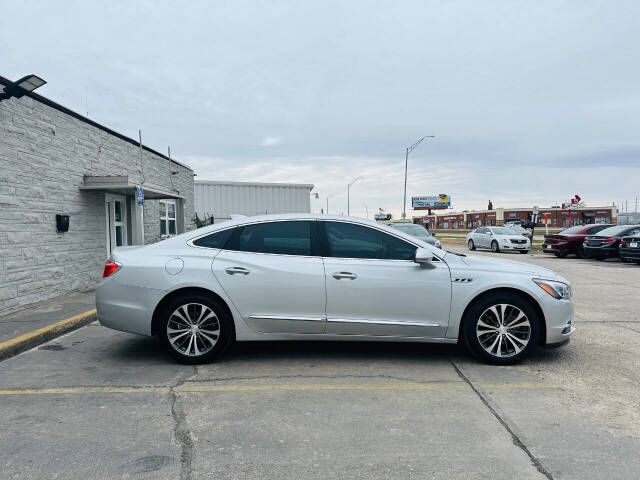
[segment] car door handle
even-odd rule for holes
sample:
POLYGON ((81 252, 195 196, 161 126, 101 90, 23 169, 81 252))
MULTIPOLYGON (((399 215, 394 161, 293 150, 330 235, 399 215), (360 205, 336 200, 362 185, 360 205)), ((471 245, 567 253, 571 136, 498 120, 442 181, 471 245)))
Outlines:
POLYGON ((251 272, 247 269, 240 267, 230 267, 225 269, 225 272, 230 275, 233 275, 237 273, 239 274, 246 275, 250 273, 251 272))
POLYGON ((331 276, 336 279, 348 279, 353 280, 359 277, 357 275, 350 272, 336 272, 331 276))

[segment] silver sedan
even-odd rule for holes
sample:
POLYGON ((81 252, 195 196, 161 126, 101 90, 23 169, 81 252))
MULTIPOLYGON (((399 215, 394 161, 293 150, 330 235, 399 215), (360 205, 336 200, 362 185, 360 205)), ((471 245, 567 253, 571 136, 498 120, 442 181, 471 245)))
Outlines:
POLYGON ((523 254, 527 254, 531 247, 531 240, 527 237, 512 229, 507 227, 493 227, 481 227, 474 230, 467 234, 466 239, 469 250, 474 250, 477 248, 485 248, 489 249, 495 253, 502 251, 517 251, 523 254))
POLYGON ((148 246, 116 249, 104 267, 104 277, 96 291, 97 316, 104 326, 137 334, 158 336, 175 359, 188 363, 208 362, 222 353, 233 341, 288 340, 351 340, 462 343, 481 360, 497 364, 510 364, 525 358, 536 345, 566 344, 574 330, 570 282, 550 270, 519 263, 445 252, 398 230, 363 219, 323 215, 291 214, 236 219, 182 234, 148 246))

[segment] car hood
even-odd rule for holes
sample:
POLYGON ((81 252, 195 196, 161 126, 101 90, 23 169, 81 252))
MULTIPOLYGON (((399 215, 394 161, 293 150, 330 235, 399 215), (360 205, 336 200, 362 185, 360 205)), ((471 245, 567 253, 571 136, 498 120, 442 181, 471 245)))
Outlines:
POLYGON ((497 237, 501 239, 509 239, 509 240, 513 239, 520 240, 523 238, 529 238, 524 236, 524 235, 517 234, 515 235, 494 235, 494 237, 497 237))
POLYGON ((468 255, 461 258, 462 262, 466 264, 469 268, 476 270, 485 270, 494 272, 515 273, 552 280, 557 280, 568 283, 568 281, 550 269, 533 265, 527 263, 486 257, 479 255, 468 255))

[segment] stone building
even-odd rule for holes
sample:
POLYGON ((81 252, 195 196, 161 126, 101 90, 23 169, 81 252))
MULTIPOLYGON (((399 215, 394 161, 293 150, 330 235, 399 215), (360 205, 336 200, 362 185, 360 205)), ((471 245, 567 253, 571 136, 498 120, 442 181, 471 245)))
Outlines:
MULTIPOLYGON (((113 247, 145 244, 194 228, 194 180, 191 168, 35 93, 29 93, 19 98, 1 99, 0 104, 0 312, 75 290, 92 289, 100 279, 104 263, 113 247), (68 216, 68 231, 64 231, 65 216, 68 216)), ((0 92, 12 83, 5 78, 0 77, 0 92)))

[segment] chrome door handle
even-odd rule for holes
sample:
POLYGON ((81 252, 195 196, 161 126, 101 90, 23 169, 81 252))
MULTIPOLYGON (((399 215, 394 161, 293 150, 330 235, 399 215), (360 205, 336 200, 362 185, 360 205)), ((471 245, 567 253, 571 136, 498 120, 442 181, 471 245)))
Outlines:
POLYGON ((246 275, 250 273, 251 272, 247 269, 240 267, 231 267, 225 269, 225 272, 230 275, 233 275, 237 273, 239 274, 246 275))
POLYGON ((350 272, 336 272, 331 276, 336 279, 348 279, 353 280, 359 277, 357 275, 350 272))

